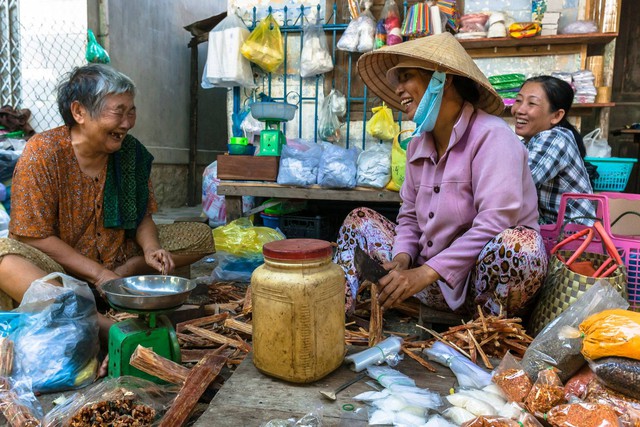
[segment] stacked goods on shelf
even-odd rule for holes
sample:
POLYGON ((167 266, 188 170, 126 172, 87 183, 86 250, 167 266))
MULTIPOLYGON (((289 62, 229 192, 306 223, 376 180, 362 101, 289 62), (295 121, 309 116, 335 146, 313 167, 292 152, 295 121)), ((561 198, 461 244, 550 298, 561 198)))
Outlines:
POLYGON ((513 73, 511 74, 495 75, 489 77, 489 81, 493 87, 503 99, 506 106, 512 106, 520 88, 526 79, 525 74, 513 73))

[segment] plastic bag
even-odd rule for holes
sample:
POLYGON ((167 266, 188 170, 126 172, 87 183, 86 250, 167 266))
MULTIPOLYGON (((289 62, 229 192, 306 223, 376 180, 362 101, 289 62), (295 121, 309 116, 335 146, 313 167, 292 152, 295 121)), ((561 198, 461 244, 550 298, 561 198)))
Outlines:
POLYGON ((585 362, 584 358, 580 352, 582 345, 580 338, 572 338, 560 339, 559 334, 563 327, 567 326, 576 327, 592 314, 608 309, 619 308, 625 309, 630 305, 611 284, 599 280, 562 313, 547 325, 537 336, 525 352, 522 362, 522 366, 530 377, 537 377, 537 372, 550 366, 558 367, 560 380, 565 381, 581 368, 585 362))
POLYGON ((352 188, 356 186, 356 182, 358 149, 354 147, 347 149, 328 143, 323 143, 324 147, 318 170, 318 184, 323 187, 334 188, 352 188))
POLYGON ((240 51, 245 58, 261 67, 266 72, 271 73, 277 70, 284 60, 284 46, 280 28, 272 14, 270 14, 262 20, 251 33, 247 39, 243 44, 240 51))
POLYGON ((318 117, 318 136, 321 140, 336 143, 340 141, 341 135, 341 127, 342 125, 340 119, 346 112, 346 99, 342 93, 334 89, 329 94, 323 101, 318 117))
POLYGON ((9 226, 10 218, 9 214, 8 214, 5 209, 1 204, 0 206, 0 237, 8 237, 8 230, 9 226))
POLYGON ((601 128, 597 128, 590 132, 583 137, 584 142, 586 150, 586 157, 611 157, 611 153, 612 149, 608 143, 607 139, 601 137, 601 128))
MULTIPOLYGON (((217 188, 221 180, 217 178, 217 161, 215 161, 206 167, 203 173, 202 194, 202 203, 203 211, 209 219, 209 225, 215 227, 226 224, 226 213, 225 196, 217 194, 217 188)), ((255 203, 255 198, 252 196, 242 196, 242 209, 244 213, 254 208, 255 203)))
POLYGON ((262 255, 262 248, 264 244, 272 241, 285 239, 285 237, 282 233, 274 229, 267 227, 255 227, 248 218, 243 217, 235 220, 224 226, 215 228, 213 232, 216 250, 226 252, 231 254, 244 256, 249 255, 262 255))
POLYGON ((406 150, 411 139, 410 137, 402 139, 402 135, 408 133, 412 133, 414 130, 404 130, 395 136, 393 140, 391 154, 391 180, 386 187, 388 190, 395 191, 399 191, 405 179, 406 157, 406 150))
POLYGON ((559 405, 550 410, 545 418, 551 425, 561 427, 571 427, 575 426, 586 427, 618 427, 619 423, 618 419, 612 408, 606 405, 591 403, 582 402, 559 405))
POLYGON ((560 34, 581 34, 598 32, 598 27, 594 21, 578 20, 579 21, 572 22, 561 28, 559 31, 560 34))
POLYGON ((586 389, 584 399, 586 402, 603 404, 612 407, 618 416, 623 427, 635 427, 640 425, 640 402, 637 400, 607 388, 601 384, 597 379, 589 383, 586 389))
POLYGON ((211 85, 219 87, 231 87, 235 86, 254 87, 255 85, 250 62, 240 53, 240 49, 249 36, 250 32, 241 18, 235 13, 231 13, 209 32, 206 68, 203 77, 211 85))
POLYGON ((88 28, 87 32, 88 36, 88 41, 86 50, 85 55, 85 59, 90 63, 95 63, 108 64, 110 60, 109 56, 105 49, 98 43, 92 30, 88 28))
POLYGON ((374 138, 386 141, 390 141, 398 134, 400 129, 398 123, 395 122, 393 118, 393 114, 390 108, 383 104, 382 106, 372 108, 373 115, 367 123, 367 132, 374 138))
POLYGON ((564 388, 565 393, 565 397, 568 401, 570 396, 574 396, 581 399, 585 396, 589 383, 596 377, 588 365, 585 365, 566 382, 564 388))
POLYGON ((481 388, 491 383, 491 374, 487 372, 472 362, 464 356, 452 348, 436 340, 430 348, 423 350, 429 359, 441 364, 450 368, 455 375, 460 386, 474 388, 481 388))
POLYGON ((357 18, 352 20, 336 45, 338 49, 351 52, 367 52, 373 50, 375 37, 376 25, 375 19, 367 7, 357 18))
POLYGON ((250 282, 252 273, 255 269, 264 263, 264 257, 260 254, 234 255, 227 252, 217 250, 215 256, 218 262, 212 273, 212 278, 222 281, 227 281, 250 282))
POLYGON ((384 188, 389 182, 391 178, 391 144, 385 143, 376 144, 362 152, 358 157, 357 164, 357 186, 377 188, 384 188))
POLYGON ((13 381, 7 378, 0 377, 0 411, 12 427, 39 427, 41 419, 43 415, 41 406, 38 400, 31 390, 30 380, 13 381))
POLYGON ((401 24, 402 24, 398 7, 394 0, 386 0, 380 16, 379 25, 382 21, 386 33, 385 42, 386 45, 390 46, 402 43, 401 24))
POLYGON ((492 380, 501 389, 504 394, 511 402, 523 403, 534 384, 524 370, 521 365, 512 354, 508 351, 495 371, 492 380))
POLYGON ((19 307, 7 314, 12 317, 8 324, 6 315, 0 318, 10 339, 14 341, 14 361, 13 378, 17 380, 24 378, 31 378, 33 392, 49 392, 73 389, 85 386, 93 381, 97 367, 96 357, 99 349, 98 332, 98 316, 92 292, 87 284, 62 273, 53 273, 33 282, 27 290, 19 307), (47 282, 58 278, 62 279, 63 286, 56 286, 47 282))
POLYGON ((525 400, 525 404, 529 411, 542 418, 552 408, 558 405, 566 403, 563 384, 557 374, 555 368, 549 368, 539 372, 538 377, 530 392, 525 400))
POLYGON ((277 180, 277 183, 283 185, 306 186, 313 185, 317 183, 319 165, 322 154, 322 145, 314 143, 288 143, 282 147, 282 150, 277 180))
POLYGON ((260 425, 260 427, 322 427, 323 423, 323 411, 321 405, 313 411, 308 413, 301 418, 297 420, 292 418, 287 420, 281 419, 273 419, 267 422, 260 425))
POLYGON ((325 73, 333 70, 333 61, 327 46, 326 38, 322 24, 304 25, 303 32, 304 41, 300 59, 300 74, 303 78, 325 73))
POLYGON ((583 339, 582 353, 588 360, 594 360, 605 357, 616 356, 638 359, 640 360, 640 313, 619 309, 601 311, 589 317, 580 324, 579 330, 583 339))
POLYGON ((589 366, 600 382, 609 388, 635 399, 640 399, 640 360, 617 357, 609 357, 589 362, 589 366))
POLYGON ((94 425, 92 420, 98 415, 102 416, 105 425, 124 425, 132 419, 138 421, 139 425, 151 425, 156 421, 160 419, 165 410, 169 407, 174 396, 172 388, 160 386, 144 379, 130 376, 107 379, 81 392, 68 397, 63 403, 55 407, 44 416, 42 427, 59 427, 71 425, 75 422, 84 422, 80 425, 94 425), (112 410, 117 407, 117 411, 112 410))
POLYGON ((461 424, 461 427, 519 427, 522 425, 516 421, 509 418, 502 417, 498 416, 480 416, 465 422, 461 424))

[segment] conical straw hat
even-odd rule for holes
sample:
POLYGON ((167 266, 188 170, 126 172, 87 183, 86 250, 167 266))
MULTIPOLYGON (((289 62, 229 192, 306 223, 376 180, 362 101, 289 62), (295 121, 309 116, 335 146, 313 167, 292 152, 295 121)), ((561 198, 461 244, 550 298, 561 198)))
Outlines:
POLYGON ((405 62, 415 64, 417 59, 421 63, 415 67, 430 70, 434 70, 466 77, 477 83, 480 96, 475 106, 491 114, 498 115, 502 114, 505 108, 503 101, 463 47, 449 32, 425 37, 391 46, 387 46, 365 54, 358 60, 356 68, 358 73, 369 89, 391 106, 402 111, 400 98, 396 95, 394 85, 387 80, 387 72, 401 62, 405 62))

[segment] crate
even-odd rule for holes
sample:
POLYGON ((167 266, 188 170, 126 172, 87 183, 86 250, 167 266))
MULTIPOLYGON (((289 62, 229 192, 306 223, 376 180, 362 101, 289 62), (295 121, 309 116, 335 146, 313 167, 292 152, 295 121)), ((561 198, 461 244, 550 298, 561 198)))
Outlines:
POLYGON ((327 217, 318 215, 314 216, 283 215, 280 219, 280 228, 287 238, 309 238, 320 239, 330 241, 334 240, 334 229, 331 220, 327 217))
POLYGON ((594 191, 624 191, 634 165, 638 159, 630 158, 624 158, 612 157, 608 158, 590 157, 585 157, 585 161, 589 162, 596 166, 599 176, 594 183, 594 191))

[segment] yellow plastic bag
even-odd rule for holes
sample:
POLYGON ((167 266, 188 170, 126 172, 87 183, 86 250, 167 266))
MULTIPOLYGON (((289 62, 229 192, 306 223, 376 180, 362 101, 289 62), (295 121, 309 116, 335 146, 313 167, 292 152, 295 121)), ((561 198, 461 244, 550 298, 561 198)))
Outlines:
POLYGON ((265 243, 277 240, 281 240, 285 238, 283 234, 276 230, 268 227, 255 227, 249 219, 244 217, 235 220, 226 225, 215 228, 213 233, 216 251, 221 252, 227 252, 232 254, 245 256, 250 255, 262 255, 262 248, 265 243))
POLYGON ((579 328, 584 336, 582 353, 588 360, 594 360, 605 357, 616 356, 640 360, 640 313, 621 309, 612 309, 600 312, 589 317, 580 324, 579 328))
POLYGON ((402 134, 413 132, 413 130, 405 130, 398 133, 393 139, 391 157, 391 181, 387 184, 386 189, 393 191, 399 191, 405 179, 406 155, 406 147, 411 138, 401 139, 402 134))
POLYGON ((272 73, 281 65, 284 60, 284 48, 283 41, 279 26, 271 14, 270 14, 260 22, 252 32, 242 46, 240 50, 243 56, 260 67, 267 72, 272 73))
POLYGON ((373 115, 367 123, 367 132, 373 137, 385 141, 390 141, 398 134, 400 129, 398 123, 394 121, 392 110, 384 104, 381 106, 372 108, 373 115))

